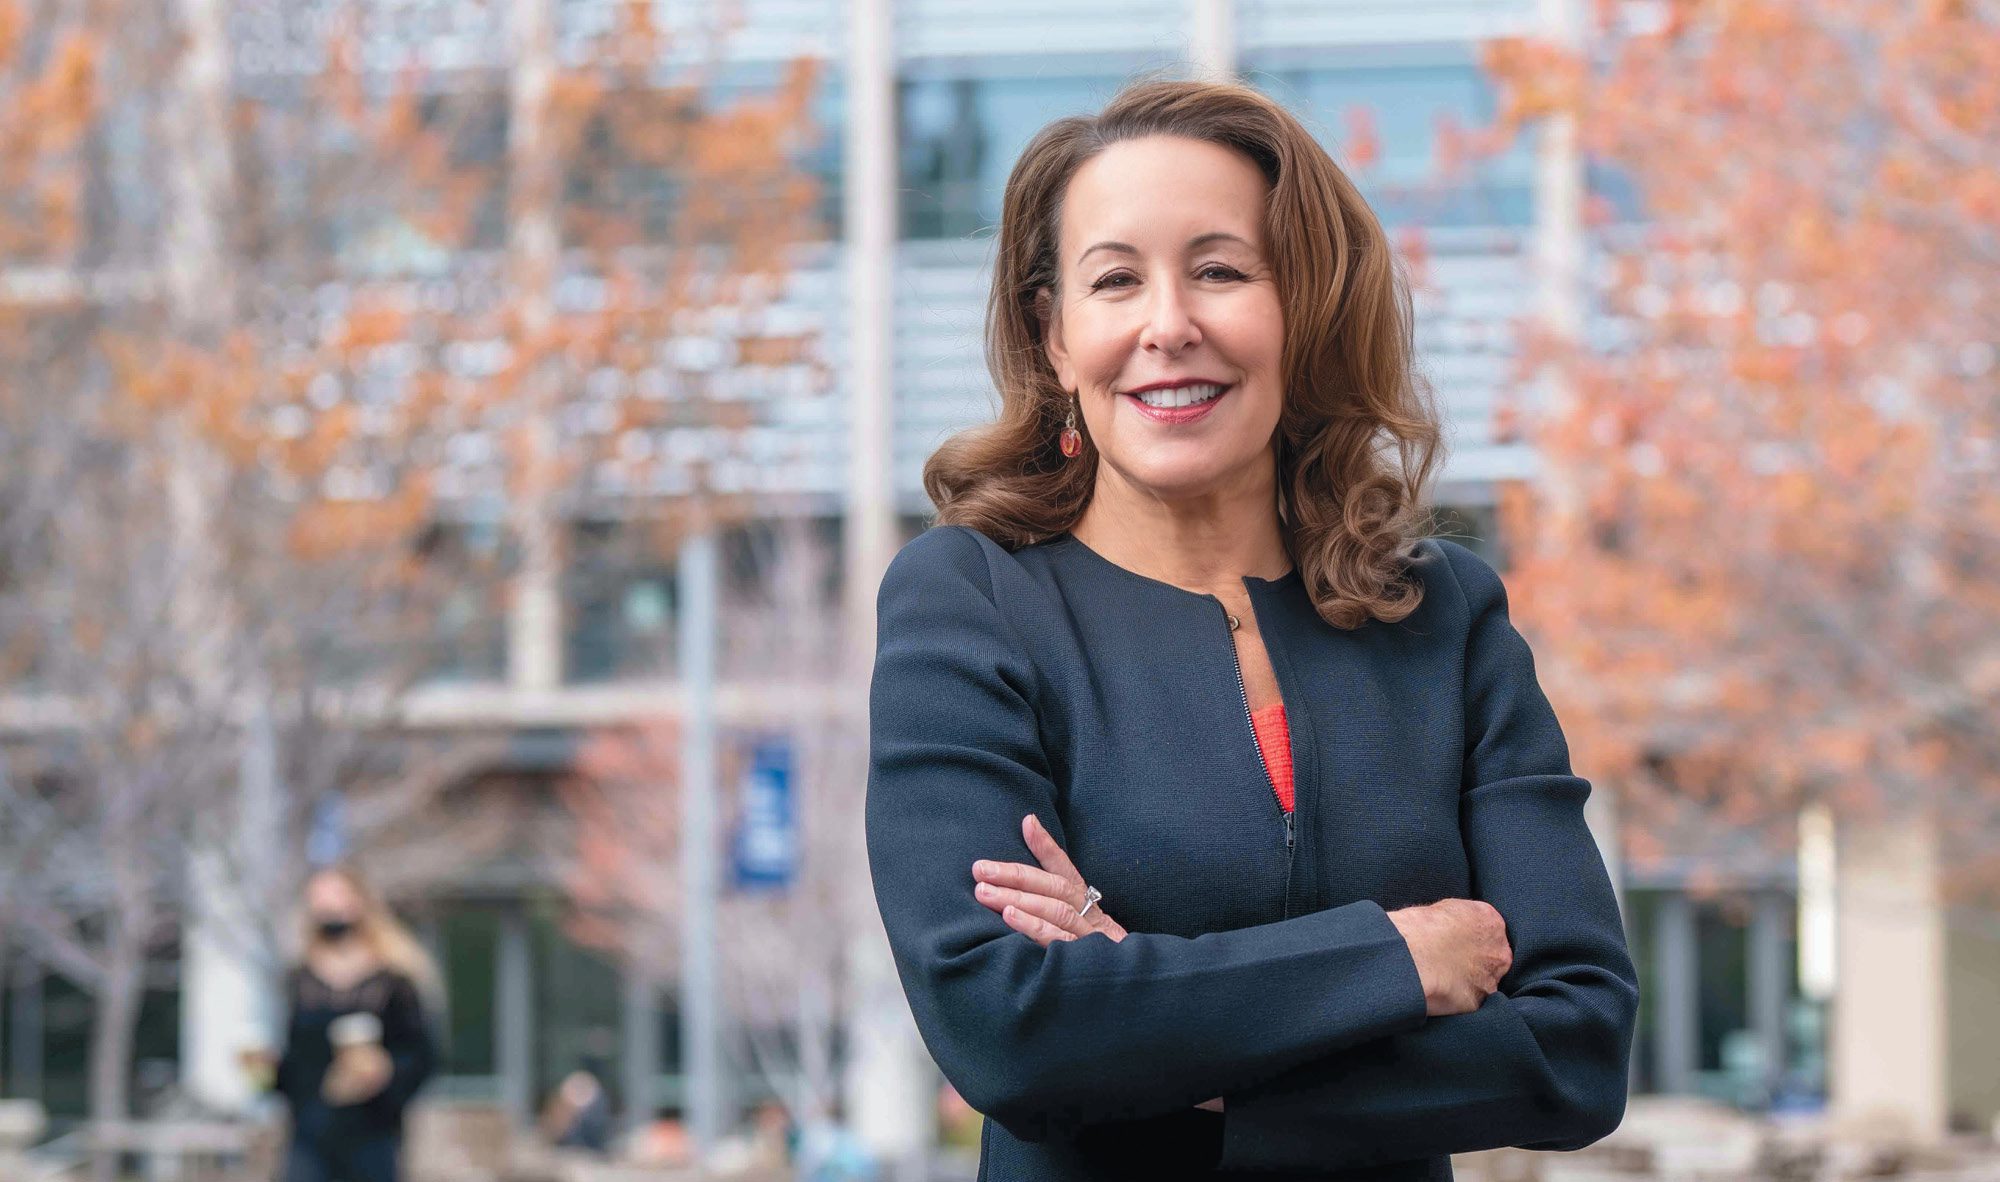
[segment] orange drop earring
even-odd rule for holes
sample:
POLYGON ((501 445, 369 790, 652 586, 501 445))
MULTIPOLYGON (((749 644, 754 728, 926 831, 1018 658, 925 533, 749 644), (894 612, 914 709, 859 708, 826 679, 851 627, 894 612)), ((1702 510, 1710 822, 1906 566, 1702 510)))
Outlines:
POLYGON ((1067 412, 1064 427, 1059 436, 1059 444, 1062 454, 1067 458, 1073 458, 1080 454, 1082 447, 1081 435, 1076 425, 1076 404, 1072 401, 1067 412))

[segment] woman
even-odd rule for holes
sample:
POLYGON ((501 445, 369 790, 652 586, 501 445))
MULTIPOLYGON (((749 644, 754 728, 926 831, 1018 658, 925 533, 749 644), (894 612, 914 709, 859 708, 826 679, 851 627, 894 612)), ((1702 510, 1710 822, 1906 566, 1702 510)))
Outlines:
POLYGON ((1582 816, 1586 796, 1494 570, 1466 547, 1421 536, 1424 493, 1441 435, 1434 402, 1414 371, 1410 299, 1380 225, 1346 176, 1282 107, 1240 85, 1152 80, 1126 87, 1099 116, 1059 119, 1030 142, 1008 179, 989 310, 988 356, 1003 402, 997 422, 947 440, 924 469, 939 521, 897 553, 879 590, 866 829, 875 894, 920 1034, 951 1083, 983 1113, 982 1180, 1213 1177, 1449 1179, 1449 1154, 1490 1147, 1578 1148, 1621 1120, 1638 989, 1609 878, 1582 816))
POLYGON ((315 870, 304 885, 304 954, 285 980, 289 1016, 286 1041, 269 1080, 292 1109, 292 1133, 283 1182, 397 1182, 405 1108, 435 1067, 435 1051, 426 1020, 424 996, 438 997, 438 979, 425 951, 352 868, 336 866, 315 870))

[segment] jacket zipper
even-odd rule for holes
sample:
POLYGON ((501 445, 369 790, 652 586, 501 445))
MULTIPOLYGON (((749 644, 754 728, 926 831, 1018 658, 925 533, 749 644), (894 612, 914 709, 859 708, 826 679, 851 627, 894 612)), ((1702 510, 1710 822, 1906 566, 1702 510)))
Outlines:
POLYGON ((1275 787, 1275 783, 1264 755, 1247 698, 1247 691, 1242 672, 1240 658, 1236 652, 1233 637, 1229 635, 1227 610, 1220 600, 1211 596, 1224 611, 1225 637, 1229 640, 1233 666, 1236 676, 1246 724, 1249 728, 1253 751, 1264 774, 1271 799, 1280 810, 1285 830, 1286 864, 1287 868, 1285 885, 1286 895, 1284 917, 1289 918, 1289 892, 1295 840, 1293 811, 1284 809, 1275 787))

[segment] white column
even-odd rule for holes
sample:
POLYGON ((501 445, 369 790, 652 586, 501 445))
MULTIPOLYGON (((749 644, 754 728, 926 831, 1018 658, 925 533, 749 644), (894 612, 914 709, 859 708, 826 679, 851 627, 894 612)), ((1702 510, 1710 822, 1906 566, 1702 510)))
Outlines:
POLYGON ((716 952, 719 879, 715 737, 715 643, 717 548, 712 524, 703 521, 683 541, 678 555, 678 639, 684 707, 681 723, 680 850, 683 875, 683 921, 681 931, 681 996, 680 1025, 687 1125, 697 1162, 705 1162, 726 1130, 725 1087, 720 1041, 721 1008, 718 1001, 716 952))
MULTIPOLYGON (((246 697, 262 709, 243 731, 237 829, 206 834, 191 855, 188 887, 192 902, 183 946, 180 1077, 194 1098, 227 1111, 244 1109, 254 1095, 236 1057, 243 1048, 272 1046, 278 1032, 269 1028, 270 993, 267 954, 255 918, 269 905, 268 880, 256 866, 276 848, 276 775, 267 696, 254 687, 246 697)), ((175 7, 185 39, 163 125, 171 164, 163 171, 170 222, 164 240, 166 295, 178 330, 204 342, 224 333, 236 312, 228 227, 235 172, 228 133, 231 78, 227 4, 219 0, 183 0, 175 7)), ((210 500, 220 466, 207 447, 176 426, 163 434, 173 459, 172 495, 179 542, 196 575, 173 583, 184 597, 185 627, 207 633, 207 644, 192 644, 189 672, 205 702, 219 702, 228 679, 221 634, 236 614, 216 546, 210 500)))
POLYGON ((1654 915, 1654 980, 1651 985, 1656 1090, 1669 1094, 1683 1094, 1693 1091, 1699 1041, 1698 946, 1694 908, 1689 898, 1675 890, 1660 894, 1654 915))
MULTIPOLYGON (((511 202, 508 250, 509 275, 520 325, 520 344, 537 348, 554 315, 552 288, 561 250, 555 207, 560 182, 550 117, 556 74, 554 0, 512 0, 509 138, 511 202)), ((508 589, 506 676, 512 689, 533 694, 558 687, 563 679, 560 581, 564 540, 554 507, 558 443, 554 417, 562 393, 553 360, 544 358, 525 379, 520 405, 527 419, 529 448, 521 468, 521 491, 510 518, 522 553, 508 589)))
POLYGON ((1613 786, 1609 781, 1594 781, 1584 808, 1585 820, 1603 859, 1628 936, 1631 928, 1625 895, 1625 877, 1622 854, 1622 843, 1619 837, 1619 801, 1613 786))
MULTIPOLYGON (((1583 168, 1574 117, 1558 114, 1539 123, 1534 188, 1533 254, 1538 297, 1537 315, 1546 329, 1568 340, 1580 339, 1586 322, 1588 297, 1585 272, 1586 244, 1582 214, 1585 192, 1583 168)), ((1623 913, 1624 879, 1614 786, 1598 783, 1586 804, 1585 819, 1597 843, 1623 913)), ((1539 0, 1538 15, 1546 38, 1573 51, 1582 51, 1583 23, 1578 0, 1539 0)), ((1560 537, 1575 527, 1561 524, 1580 511, 1579 495, 1562 473, 1550 471, 1538 462, 1534 465, 1556 521, 1553 532, 1560 537)), ((1543 375, 1537 392, 1543 408, 1553 413, 1575 395, 1553 375, 1543 375)))
MULTIPOLYGON (((190 923, 184 934, 180 964, 181 1006, 181 1049, 179 1064, 182 1087, 203 1105, 235 1114, 248 1110, 257 1095, 236 1056, 248 1047, 278 1051, 284 1033, 270 1017, 270 990, 235 940, 211 917, 190 923)), ((198 902, 204 913, 212 910, 198 902)))
MULTIPOLYGON (((852 405, 849 481, 844 540, 846 637, 844 672, 856 711, 849 724, 865 728, 866 687, 873 654, 876 590, 897 542, 891 308, 897 227, 892 9, 889 0, 849 0, 849 53, 847 63, 845 256, 851 367, 845 382, 852 405)), ((846 1120, 865 1144, 899 1176, 921 1162, 935 1141, 935 1070, 914 1028, 865 874, 854 876, 846 902, 858 934, 847 958, 850 969, 842 1093, 846 1120)), ((849 834, 854 849, 864 849, 857 835, 849 834)))
POLYGON ((1802 995, 1816 1002, 1829 1003, 1837 987, 1837 965, 1836 944, 1838 919, 1835 828, 1831 811, 1824 805, 1812 805, 1800 811, 1796 855, 1798 889, 1796 927, 1797 933, 1798 976, 1802 995))
POLYGON ((850 368, 843 381, 850 401, 848 485, 843 535, 845 594, 850 659, 865 669, 872 654, 875 590, 896 544, 895 454, 893 434, 894 369, 892 351, 891 296, 897 244, 896 237, 894 67, 890 51, 890 0, 851 0, 846 96, 844 254, 850 368))
POLYGON ((1210 81, 1232 81, 1235 77, 1237 52, 1235 32, 1234 0, 1192 0, 1190 14, 1189 58, 1194 77, 1210 81))
MULTIPOLYGON (((1534 249, 1539 295, 1538 315, 1550 329, 1572 338, 1580 334, 1584 323, 1583 257, 1583 177, 1574 118, 1556 114, 1540 123, 1534 184, 1534 249)), ((1577 0, 1539 0, 1538 14, 1545 38, 1573 51, 1581 51, 1582 23, 1577 0)), ((1549 390, 1551 397, 1566 397, 1567 391, 1549 390)))
POLYGON ((207 1106, 229 1112, 244 1112, 258 1096, 239 1061, 240 1052, 253 1048, 277 1051, 283 1037, 284 1014, 279 1013, 276 925, 261 913, 280 894, 275 859, 283 856, 278 750, 269 694, 259 688, 244 727, 239 762, 234 831, 214 837, 231 848, 206 847, 190 851, 188 877, 190 900, 181 959, 181 1083, 186 1092, 207 1106))
POLYGON ((1840 821, 1836 824, 1838 924, 1836 943, 1838 991, 1833 1001, 1829 1056, 1832 1109, 1837 1119, 1892 1122, 1925 1141, 1942 1137, 1948 1124, 1944 913, 1938 894, 1938 843, 1933 821, 1920 816, 1840 821))

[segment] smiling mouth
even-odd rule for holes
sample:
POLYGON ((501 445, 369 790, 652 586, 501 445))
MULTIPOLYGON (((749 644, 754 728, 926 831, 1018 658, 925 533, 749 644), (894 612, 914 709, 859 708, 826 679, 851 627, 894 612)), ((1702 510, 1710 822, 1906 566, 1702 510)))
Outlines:
POLYGON ((1181 387, 1154 389, 1137 392, 1129 395, 1148 408, 1156 410, 1178 410, 1204 405, 1217 399, 1233 387, 1229 385, 1211 384, 1195 384, 1181 387))

